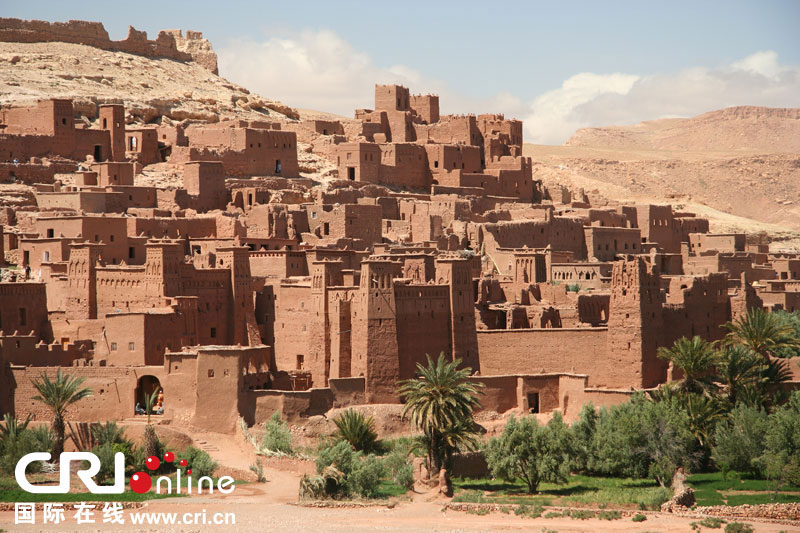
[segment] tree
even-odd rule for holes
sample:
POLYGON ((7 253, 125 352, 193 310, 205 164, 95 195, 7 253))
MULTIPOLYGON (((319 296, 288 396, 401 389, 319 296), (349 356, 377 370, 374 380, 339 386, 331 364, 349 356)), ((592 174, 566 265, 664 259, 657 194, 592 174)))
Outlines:
POLYGON ((144 433, 144 443, 145 453, 147 457, 160 455, 160 451, 161 445, 159 441, 154 427, 151 423, 151 416, 153 407, 156 403, 157 398, 160 388, 156 387, 150 394, 146 394, 144 399, 147 422, 144 433))
POLYGON ((764 437, 768 429, 768 415, 762 408, 747 405, 740 403, 734 407, 727 418, 717 424, 714 435, 715 444, 712 450, 712 459, 724 473, 733 470, 744 472, 749 472, 757 476, 761 476, 762 468, 757 459, 764 453, 764 437))
POLYGON ((712 378, 708 375, 716 362, 716 353, 712 344, 697 336, 690 339, 683 337, 677 340, 671 348, 659 348, 658 353, 659 357, 669 360, 676 367, 682 371, 684 375, 683 379, 676 382, 676 386, 679 391, 686 393, 700 393, 709 394, 713 386, 712 378))
POLYGON ((593 446, 597 423, 598 416, 594 405, 590 402, 582 407, 578 420, 570 428, 573 439, 573 465, 576 471, 587 470, 589 467, 589 463, 594 453, 593 446))
POLYGON ((479 405, 478 395, 483 384, 469 381, 470 367, 459 369, 460 359, 448 362, 442 352, 435 363, 427 356, 427 367, 417 363, 418 378, 401 381, 398 392, 405 401, 403 416, 409 415, 412 424, 422 431, 426 437, 428 462, 433 473, 440 471, 443 462, 453 452, 453 443, 470 441, 465 434, 475 432, 471 424, 473 409, 479 405))
POLYGON ((742 346, 725 346, 722 350, 716 364, 716 372, 721 382, 721 391, 731 405, 735 406, 738 400, 748 387, 752 387, 759 382, 761 375, 762 360, 750 350, 742 346))
MULTIPOLYGON (((773 313, 779 322, 791 329, 795 339, 800 339, 800 312, 777 311, 773 313)), ((800 344, 796 345, 777 349, 775 355, 777 357, 783 358, 800 357, 800 344)))
POLYGON ((788 320, 774 313, 758 308, 751 310, 731 323, 724 325, 729 331, 724 340, 727 345, 742 345, 765 359, 787 353, 787 351, 800 348, 800 340, 797 336, 793 327, 788 320))
POLYGON ((348 409, 334 418, 333 421, 337 428, 336 432, 333 435, 334 440, 347 442, 352 446, 355 451, 360 451, 369 452, 374 450, 377 444, 378 437, 374 427, 374 418, 366 416, 362 413, 353 409, 348 409))
POLYGON ((84 377, 64 375, 59 369, 55 380, 51 381, 47 375, 42 373, 39 379, 34 379, 32 382, 39 394, 32 399, 43 403, 50 409, 53 415, 52 426, 54 437, 54 443, 52 453, 57 461, 63 450, 65 438, 65 414, 68 407, 77 402, 92 395, 92 390, 88 388, 80 388, 84 381, 84 377))
POLYGON ((698 452, 696 440, 690 429, 689 417, 679 402, 651 401, 641 394, 636 394, 629 402, 601 409, 598 416, 593 448, 594 454, 589 463, 590 470, 609 475, 631 477, 651 477, 664 486, 669 484, 676 469, 680 467, 690 470, 697 465, 702 454, 698 452))
POLYGON ((522 479, 526 485, 529 493, 535 493, 540 482, 564 483, 568 478, 573 458, 572 440, 569 429, 564 423, 559 413, 555 413, 549 423, 543 426, 539 424, 535 417, 527 416, 517 419, 512 416, 500 437, 490 439, 486 448, 486 460, 493 475, 507 480, 522 479))
POLYGON ((800 483, 800 391, 794 391, 789 398, 788 402, 769 415, 766 432, 764 437, 765 453, 759 460, 764 467, 768 478, 793 483, 800 483))

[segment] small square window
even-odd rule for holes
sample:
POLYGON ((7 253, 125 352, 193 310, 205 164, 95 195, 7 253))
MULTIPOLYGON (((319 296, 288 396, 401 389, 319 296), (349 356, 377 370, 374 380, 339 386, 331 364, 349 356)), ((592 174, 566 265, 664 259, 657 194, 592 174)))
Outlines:
POLYGON ((212 369, 208 369, 208 376, 209 378, 213 378, 214 376, 214 370, 212 369))
POLYGON ((111 351, 116 351, 117 349, 117 343, 113 342, 112 342, 110 346, 111 351))
POLYGON ((217 328, 213 327, 211 328, 210 329, 210 337, 212 338, 216 338, 216 329, 217 328))
POLYGON ((133 342, 129 342, 129 349, 130 351, 134 351, 135 349, 135 343, 133 342))

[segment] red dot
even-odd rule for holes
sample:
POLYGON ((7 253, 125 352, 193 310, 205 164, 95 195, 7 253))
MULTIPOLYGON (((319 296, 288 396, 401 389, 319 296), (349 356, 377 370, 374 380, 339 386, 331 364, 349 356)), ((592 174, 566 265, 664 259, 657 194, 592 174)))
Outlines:
POLYGON ((131 476, 130 481, 130 488, 135 492, 141 494, 149 491, 152 485, 152 479, 147 473, 143 472, 136 472, 131 476))
POLYGON ((146 463, 146 467, 151 470, 155 470, 159 468, 161 462, 159 458, 155 456, 151 456, 147 458, 146 463))
POLYGON ((186 459, 181 459, 179 463, 181 467, 186 467, 188 463, 186 459))
POLYGON ((174 454, 171 452, 166 452, 164 455, 164 461, 170 463, 174 461, 174 454))
POLYGON ((187 469, 186 471, 187 475, 191 475, 192 474, 192 470, 191 469, 187 469))

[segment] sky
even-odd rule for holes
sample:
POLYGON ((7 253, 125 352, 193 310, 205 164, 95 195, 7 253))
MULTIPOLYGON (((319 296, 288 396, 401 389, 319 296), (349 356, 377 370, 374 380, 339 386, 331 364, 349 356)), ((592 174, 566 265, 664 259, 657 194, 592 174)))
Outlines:
POLYGON ((687 117, 734 105, 800 107, 800 0, 612 1, 411 1, 399 2, 283 0, 279 2, 137 1, 125 12, 120 2, 37 1, 0 0, 0 16, 57 21, 72 19, 102 21, 112 39, 124 39, 129 24, 155 38, 159 29, 180 28, 202 31, 217 51, 221 75, 266 97, 294 106, 352 116, 353 109, 372 107, 375 83, 403 83, 414 93, 437 93, 443 114, 497 112, 523 120, 526 143, 562 144, 580 127, 631 124, 664 117, 687 117))

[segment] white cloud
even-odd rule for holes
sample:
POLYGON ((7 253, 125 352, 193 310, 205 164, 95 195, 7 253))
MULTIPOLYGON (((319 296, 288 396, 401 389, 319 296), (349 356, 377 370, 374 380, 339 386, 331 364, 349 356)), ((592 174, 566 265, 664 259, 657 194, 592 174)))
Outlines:
MULTIPOLYGON (((373 88, 375 83, 399 83, 416 88, 425 81, 421 73, 412 68, 401 65, 382 67, 375 65, 368 54, 357 50, 335 33, 328 30, 315 31, 306 30, 286 37, 274 37, 260 43, 247 38, 233 41, 218 51, 221 74, 234 81, 269 98, 275 99, 292 106, 331 112, 351 117, 355 108, 371 107, 374 95, 373 88)), ((431 90, 442 84, 433 81, 431 90)))
POLYGON ((358 50, 334 32, 307 30, 261 41, 243 39, 230 42, 218 52, 221 74, 265 96, 293 106, 352 116, 354 108, 372 107, 374 83, 400 83, 411 88, 413 92, 432 92, 440 95, 442 111, 461 113, 501 112, 524 121, 525 141, 542 144, 561 144, 580 127, 629 124, 666 117, 691 116, 735 105, 758 105, 776 107, 800 107, 800 67, 780 64, 777 52, 769 50, 756 52, 742 59, 713 68, 691 67, 678 72, 647 75, 628 73, 578 73, 565 80, 560 87, 544 93, 527 103, 511 93, 503 92, 486 99, 471 98, 457 86, 450 86, 407 65, 378 66, 368 53, 358 50))
POLYGON ((738 105, 752 105, 774 107, 800 107, 800 67, 781 65, 775 51, 760 51, 733 63, 715 68, 691 67, 674 74, 659 74, 647 76, 579 74, 566 80, 560 88, 542 95, 532 102, 528 113, 523 117, 526 141, 541 144, 561 144, 578 128, 585 127, 633 124, 647 120, 671 117, 691 117, 710 111, 738 105))

